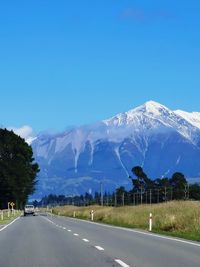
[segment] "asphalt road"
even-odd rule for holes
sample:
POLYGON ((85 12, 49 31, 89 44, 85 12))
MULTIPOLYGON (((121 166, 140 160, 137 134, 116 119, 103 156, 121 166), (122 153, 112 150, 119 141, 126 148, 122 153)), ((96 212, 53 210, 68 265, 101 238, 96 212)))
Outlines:
POLYGON ((144 232, 136 231, 92 223, 79 220, 60 217, 42 216, 28 216, 20 218, 6 228, 0 228, 0 267, 58 267, 88 267, 121 266, 125 267, 129 266, 136 267, 200 267, 200 243, 187 241, 154 235, 144 232))

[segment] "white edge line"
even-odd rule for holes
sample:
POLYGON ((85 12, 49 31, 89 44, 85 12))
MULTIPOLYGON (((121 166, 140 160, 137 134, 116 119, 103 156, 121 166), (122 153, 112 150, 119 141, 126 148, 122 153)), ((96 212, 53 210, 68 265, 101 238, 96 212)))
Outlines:
POLYGON ((176 238, 164 236, 160 236, 162 235, 152 233, 144 232, 137 230, 131 229, 115 226, 103 224, 95 222, 92 222, 80 219, 76 219, 68 217, 65 218, 72 220, 81 221, 86 223, 95 224, 104 227, 110 228, 117 229, 130 232, 136 233, 149 236, 156 237, 162 239, 178 242, 186 244, 195 246, 200 247, 200 243, 196 243, 185 240, 183 240, 176 238))
POLYGON ((119 259, 115 259, 115 263, 116 262, 122 266, 125 267, 131 267, 119 259))
POLYGON ((76 233, 72 234, 75 236, 79 236, 80 235, 76 233))
POLYGON ((68 232, 71 232, 71 230, 68 230, 68 232))
POLYGON ((95 248, 101 251, 105 251, 103 250, 105 249, 99 246, 95 246, 95 248))
POLYGON ((20 217, 18 217, 12 221, 11 222, 0 229, 0 232, 4 230, 18 220, 20 217))

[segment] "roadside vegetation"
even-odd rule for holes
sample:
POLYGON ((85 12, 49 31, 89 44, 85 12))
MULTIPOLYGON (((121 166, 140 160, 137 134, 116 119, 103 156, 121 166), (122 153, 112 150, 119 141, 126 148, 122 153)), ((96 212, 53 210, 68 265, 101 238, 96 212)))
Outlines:
POLYGON ((200 241, 200 201, 173 201, 159 204, 133 206, 115 207, 90 206, 84 207, 66 206, 62 206, 53 208, 53 214, 71 217, 75 216, 74 215, 74 210, 76 218, 90 220, 91 218, 90 212, 93 210, 94 212, 94 221, 113 225, 139 229, 148 230, 149 216, 150 211, 153 215, 153 232, 162 234, 184 238, 191 240, 200 241))
POLYGON ((16 218, 20 216, 21 215, 21 211, 15 211, 15 214, 10 213, 10 217, 8 217, 8 213, 7 211, 3 211, 4 214, 3 215, 3 221, 2 218, 1 213, 2 211, 0 211, 0 226, 6 225, 7 224, 14 220, 16 218))
POLYGON ((6 129, 0 129, 0 209, 6 209, 9 202, 13 202, 16 209, 23 208, 28 199, 28 196, 34 192, 37 181, 36 180, 37 173, 39 172, 39 166, 35 161, 33 157, 33 152, 31 146, 26 143, 25 140, 20 137, 13 132, 6 129))

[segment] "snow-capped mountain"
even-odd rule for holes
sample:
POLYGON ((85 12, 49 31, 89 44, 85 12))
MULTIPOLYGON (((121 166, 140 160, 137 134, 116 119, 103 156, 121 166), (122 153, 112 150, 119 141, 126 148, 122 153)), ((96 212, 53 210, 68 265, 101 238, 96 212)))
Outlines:
POLYGON ((182 117, 187 121, 193 125, 194 126, 200 129, 200 112, 193 112, 191 113, 179 110, 175 111, 176 114, 182 117))
POLYGON ((131 186, 130 181, 127 177, 131 174, 131 170, 133 166, 138 165, 142 166, 149 176, 153 178, 164 176, 169 176, 176 171, 181 171, 188 177, 198 177, 200 173, 200 113, 188 113, 180 111, 173 111, 162 105, 153 101, 149 101, 143 105, 124 113, 121 113, 111 118, 92 125, 79 127, 63 132, 65 133, 50 135, 39 135, 32 145, 34 150, 35 156, 41 167, 41 172, 39 178, 39 190, 41 194, 50 193, 70 194, 83 193, 89 190, 99 190, 100 182, 103 182, 104 186, 107 191, 112 190, 119 185, 131 186))

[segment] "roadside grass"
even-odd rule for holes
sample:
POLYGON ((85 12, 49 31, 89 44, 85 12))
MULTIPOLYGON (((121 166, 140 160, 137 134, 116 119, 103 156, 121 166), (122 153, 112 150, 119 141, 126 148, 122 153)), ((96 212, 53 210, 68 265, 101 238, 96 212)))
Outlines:
POLYGON ((149 216, 150 211, 153 215, 153 232, 166 235, 183 238, 196 241, 200 241, 200 201, 173 201, 164 203, 149 205, 130 206, 118 207, 112 207, 90 206, 84 207, 66 206, 56 207, 53 209, 53 213, 62 216, 73 217, 74 211, 76 212, 76 217, 81 219, 90 220, 90 214, 91 210, 94 210, 94 221, 119 226, 139 229, 148 230, 149 216))
POLYGON ((16 218, 20 216, 21 215, 21 211, 16 211, 14 216, 14 214, 10 214, 10 217, 8 217, 8 215, 7 211, 4 211, 4 214, 3 219, 2 221, 1 214, 1 210, 0 212, 0 226, 6 225, 7 224, 14 220, 16 218))

